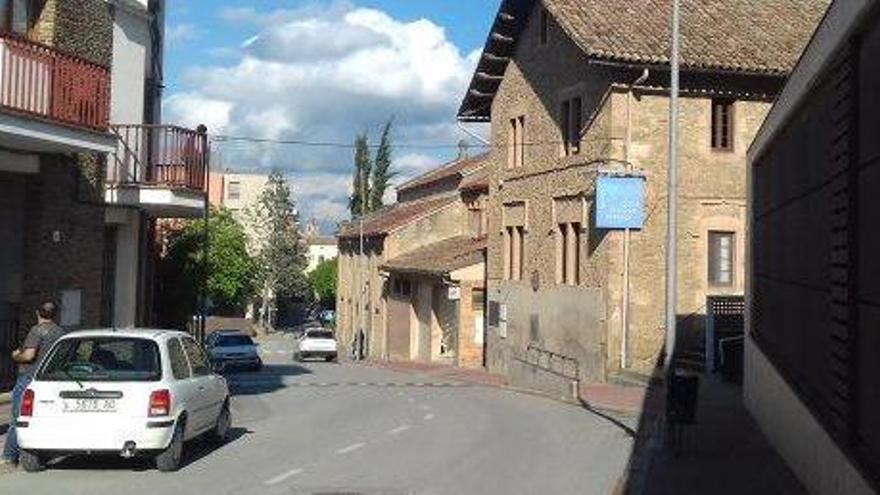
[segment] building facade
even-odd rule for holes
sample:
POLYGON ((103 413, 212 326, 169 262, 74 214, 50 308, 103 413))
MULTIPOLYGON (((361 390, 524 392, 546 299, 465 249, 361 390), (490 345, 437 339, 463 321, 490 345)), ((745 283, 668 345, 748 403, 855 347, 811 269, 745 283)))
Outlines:
POLYGON ((307 223, 303 231, 303 238, 307 247, 308 264, 305 270, 307 274, 315 270, 317 266, 326 261, 335 260, 338 256, 338 240, 333 236, 321 235, 319 227, 315 221, 307 223))
MULTIPOLYGON (((656 366, 664 340, 666 202, 668 107, 668 31, 657 12, 670 9, 668 3, 642 0, 636 2, 555 0, 535 1, 503 1, 458 117, 465 122, 491 122, 491 139, 495 145, 489 169, 487 284, 488 314, 486 361, 490 370, 506 374, 515 382, 562 375, 571 380, 600 381, 624 369, 648 375, 656 366), (605 176, 635 176, 645 179, 645 220, 641 230, 607 230, 596 227, 596 179, 605 176), (541 356, 559 357, 556 365, 541 364, 541 356)), ((744 1, 717 3, 695 0, 683 2, 684 37, 679 174, 678 306, 681 340, 699 346, 707 296, 744 293, 745 169, 747 147, 824 8, 821 1, 795 7, 789 2, 763 2, 760 7, 744 1), (719 35, 730 41, 723 47, 711 41, 719 35), (775 20, 780 18, 792 19, 783 27, 775 20)))
POLYGON ((60 303, 60 323, 70 328, 143 324, 151 319, 151 238, 155 218, 201 215, 204 210, 204 184, 207 167, 207 135, 190 130, 146 125, 159 123, 164 2, 123 0, 33 1, 0 1, 0 174, 4 205, 0 218, 0 270, 3 280, 0 308, 0 379, 6 387, 15 371, 7 356, 26 328, 34 323, 33 308, 46 299, 60 303))
POLYGON ((748 302, 744 394, 746 405, 766 435, 811 494, 867 494, 880 492, 880 283, 876 276, 880 271, 880 237, 872 225, 880 204, 880 97, 880 4, 876 1, 834 1, 750 149, 748 302))
POLYGON ((482 366, 484 315, 484 210, 487 185, 484 174, 486 156, 456 160, 400 186, 396 203, 364 218, 363 226, 356 220, 342 226, 339 235, 339 272, 337 310, 340 342, 349 353, 379 359, 408 360, 474 366, 482 366))

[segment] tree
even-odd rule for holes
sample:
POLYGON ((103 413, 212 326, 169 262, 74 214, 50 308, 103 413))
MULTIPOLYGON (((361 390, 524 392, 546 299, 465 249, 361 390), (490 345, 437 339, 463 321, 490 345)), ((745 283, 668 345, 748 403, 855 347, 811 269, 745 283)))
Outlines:
POLYGON ((369 178, 370 178, 372 166, 367 135, 364 133, 357 136, 355 140, 355 151, 353 181, 353 190, 349 205, 349 209, 352 217, 359 216, 366 212, 369 206, 370 190, 369 178))
POLYGON ((375 157, 371 159, 369 142, 366 133, 357 135, 355 139, 355 150, 352 186, 353 188, 349 203, 349 210, 353 218, 378 210, 383 206, 383 198, 395 173, 391 171, 392 161, 392 144, 391 133, 393 125, 393 118, 387 121, 383 129, 375 157))
POLYGON ((299 298, 308 297, 307 282, 304 273, 307 262, 304 244, 299 235, 297 213, 286 178, 277 170, 270 173, 267 184, 255 205, 248 212, 253 230, 253 237, 256 254, 255 258, 257 266, 256 274, 262 305, 260 318, 262 323, 267 326, 271 323, 268 318, 271 300, 281 298, 299 298))
POLYGON ((370 200, 368 210, 372 212, 380 209, 383 205, 383 198, 391 180, 396 174, 390 171, 392 163, 392 152, 391 131, 393 123, 393 119, 389 119, 385 125, 382 132, 380 142, 373 165, 372 174, 372 181, 370 189, 370 200))
POLYGON ((210 211, 208 223, 208 266, 203 265, 205 234, 205 223, 202 219, 185 221, 181 229, 171 234, 168 240, 168 253, 159 263, 160 285, 158 306, 162 309, 164 324, 176 327, 183 324, 193 315, 199 311, 199 295, 206 268, 208 273, 206 295, 211 300, 215 313, 226 315, 240 314, 252 293, 254 264, 246 249, 246 238, 243 227, 235 219, 228 210, 220 208, 210 211))
POLYGON ((337 288, 337 258, 321 262, 309 275, 309 282, 316 296, 319 305, 321 309, 334 309, 336 304, 337 288))

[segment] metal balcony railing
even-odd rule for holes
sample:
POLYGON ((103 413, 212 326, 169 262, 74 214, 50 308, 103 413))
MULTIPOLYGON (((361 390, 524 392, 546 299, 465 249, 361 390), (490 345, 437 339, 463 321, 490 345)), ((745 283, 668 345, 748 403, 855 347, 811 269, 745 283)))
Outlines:
POLYGON ((106 67, 9 33, 0 33, 0 109, 67 125, 106 132, 108 127, 110 110, 110 91, 111 79, 110 70, 106 67))
POLYGON ((156 186, 195 191, 205 191, 208 171, 209 146, 206 133, 174 126, 156 125, 111 125, 110 130, 118 139, 117 152, 111 157, 111 161, 108 165, 108 183, 112 185, 139 185, 156 186))

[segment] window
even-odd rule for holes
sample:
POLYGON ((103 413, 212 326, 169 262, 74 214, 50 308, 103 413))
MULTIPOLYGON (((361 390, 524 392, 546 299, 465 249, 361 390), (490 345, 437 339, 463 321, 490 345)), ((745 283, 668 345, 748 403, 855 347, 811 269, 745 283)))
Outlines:
POLYGON ((392 286, 392 292, 394 296, 401 298, 407 298, 411 296, 412 289, 410 281, 404 279, 398 278, 394 278, 392 286))
POLYGON ((708 260, 709 264, 708 270, 709 278, 709 284, 717 286, 729 286, 733 284, 734 248, 734 244, 735 234, 731 232, 709 232, 708 238, 709 246, 708 260))
POLYGON ((510 280, 522 280, 523 269, 524 233, 524 227, 520 226, 511 226, 505 228, 505 237, 504 241, 505 247, 505 279, 510 280))
POLYGON ((525 116, 520 116, 510 120, 510 124, 508 140, 508 168, 518 168, 523 166, 524 162, 524 154, 525 150, 524 137, 525 116))
POLYGON ((40 380, 51 381, 63 381, 116 382, 129 381, 136 382, 159 381, 162 375, 158 347, 153 340, 137 338, 103 337, 81 337, 61 340, 52 350, 38 376, 40 380))
POLYGON ((28 33, 31 27, 35 24, 38 13, 32 0, 0 0, 0 31, 9 31, 23 35, 28 33))
POLYGON ((477 208, 469 209, 469 229, 471 236, 475 238, 483 236, 483 214, 482 210, 477 208))
POLYGON ((582 100, 579 96, 562 102, 560 112, 560 126, 563 145, 562 150, 563 156, 571 156, 576 155, 580 152, 580 148, 582 121, 582 100))
POLYGON ((733 151, 733 133, 734 129, 733 112, 733 101, 728 100, 712 99, 712 107, 711 146, 714 150, 725 151, 733 151))
POLYGON ((540 21, 540 45, 546 45, 549 40, 549 28, 550 18, 549 13, 546 8, 542 8, 541 12, 540 21))
POLYGON ((192 375, 196 377, 208 375, 211 371, 208 361, 200 347, 195 341, 190 338, 186 338, 182 340, 185 351, 190 363, 192 371, 192 375))
POLYGON ((230 181, 228 185, 227 200, 239 200, 241 197, 241 182, 237 181, 230 181))
POLYGON ((168 341, 168 349, 169 359, 172 371, 173 377, 178 380, 185 379, 190 377, 190 372, 189 365, 179 340, 175 338, 168 341))
POLYGON ((580 282, 580 275, 579 271, 580 267, 581 223, 562 223, 558 224, 556 235, 557 269, 557 284, 578 285, 580 282))

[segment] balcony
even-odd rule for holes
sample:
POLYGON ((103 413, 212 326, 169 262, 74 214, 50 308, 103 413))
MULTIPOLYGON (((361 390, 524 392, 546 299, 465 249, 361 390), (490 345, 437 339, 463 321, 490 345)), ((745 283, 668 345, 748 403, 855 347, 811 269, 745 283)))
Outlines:
POLYGON ((0 33, 0 146, 27 151, 46 152, 70 152, 85 151, 110 152, 114 146, 114 139, 108 132, 111 78, 109 68, 12 34, 0 33))
POLYGON ((113 125, 109 128, 117 140, 117 147, 108 160, 106 200, 109 204, 141 208, 154 217, 181 218, 200 216, 204 213, 209 162, 209 147, 206 133, 174 126, 152 125, 113 125))

